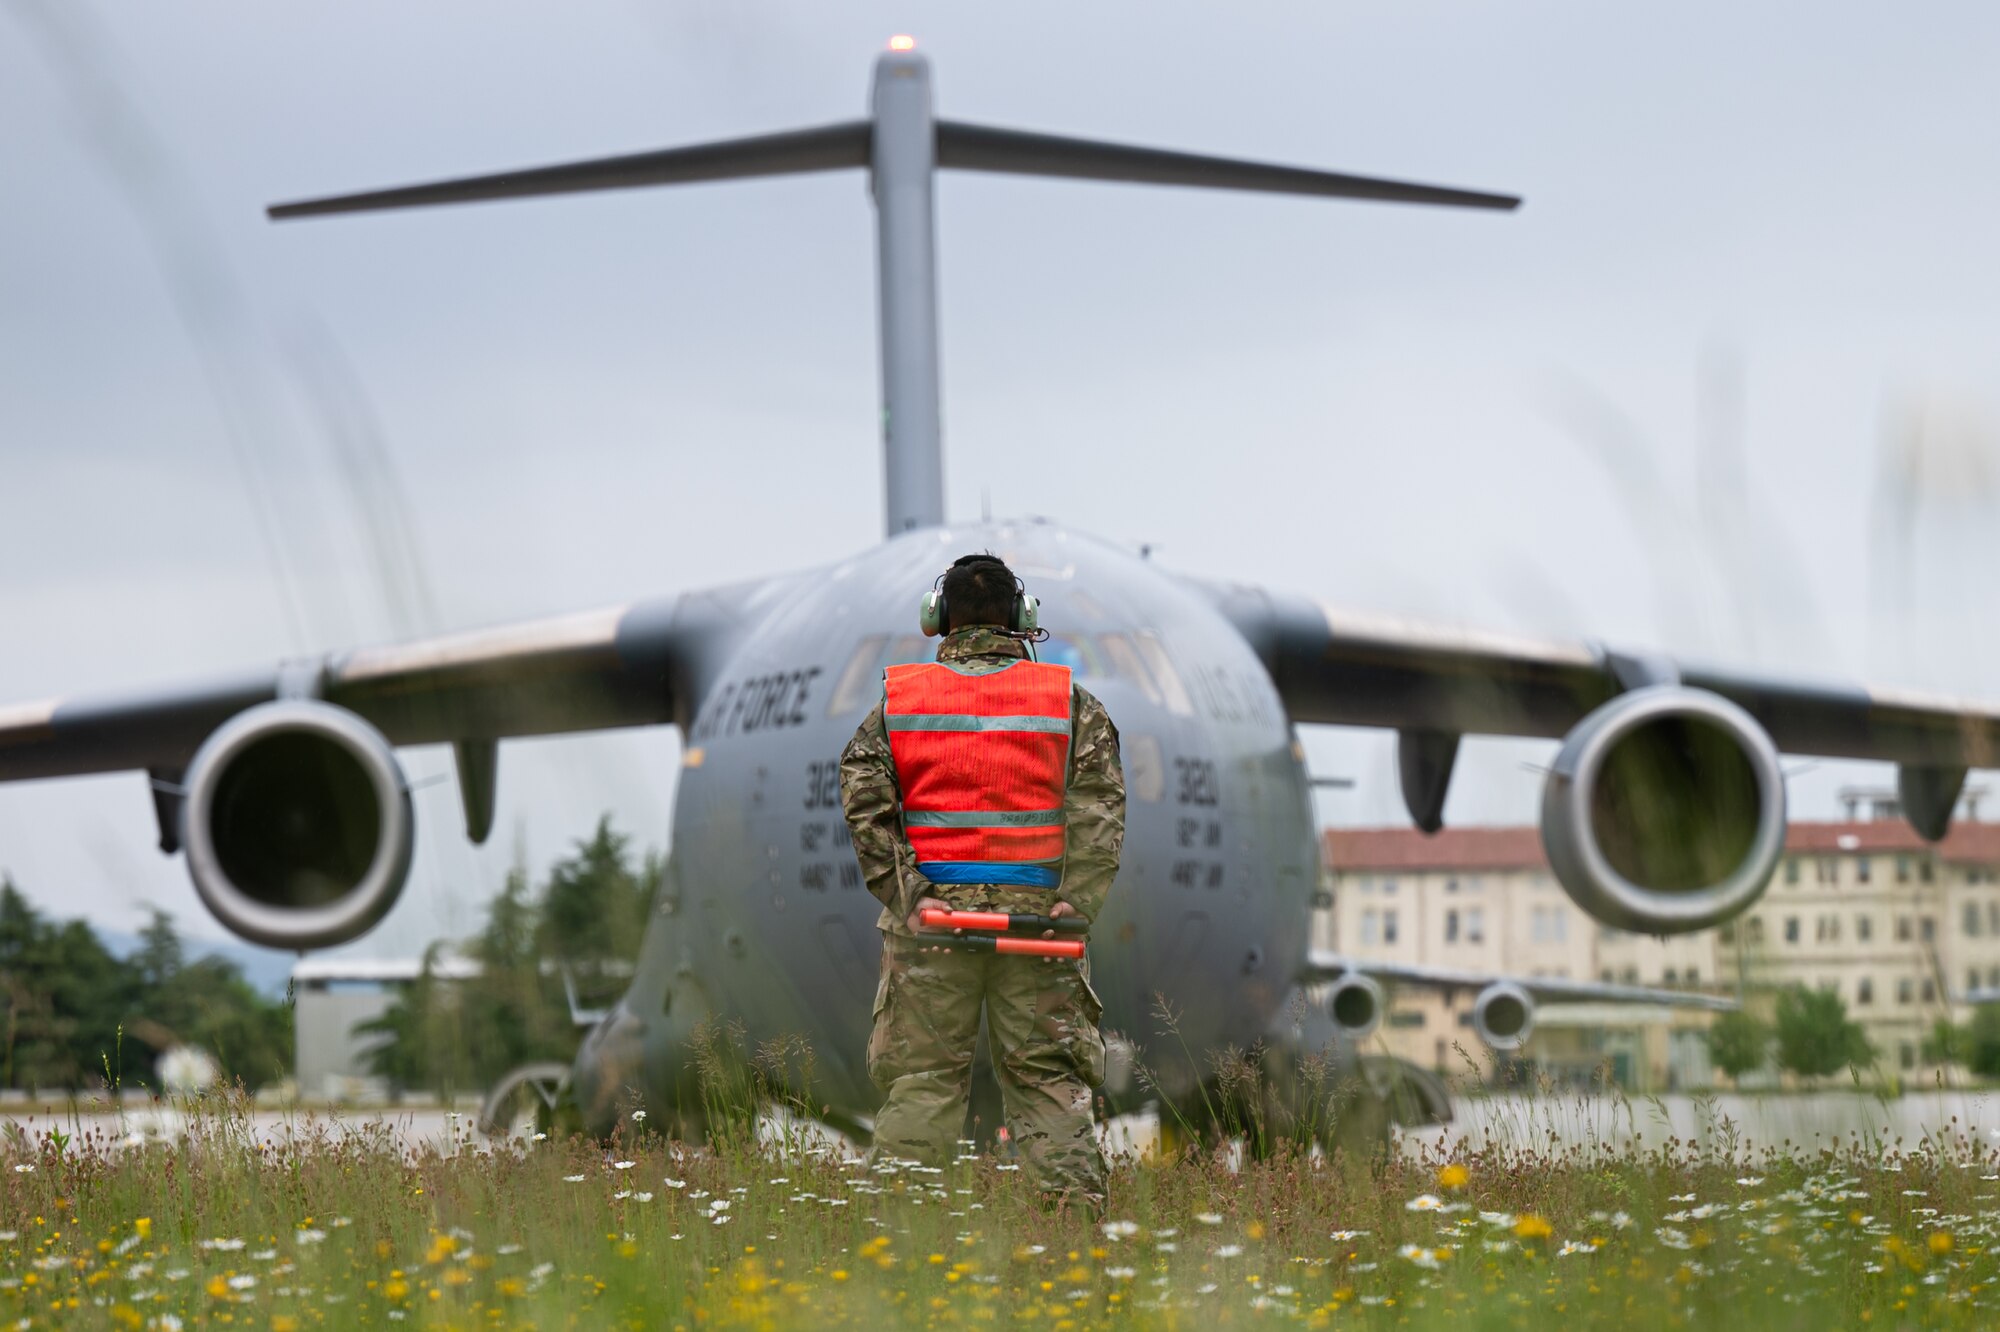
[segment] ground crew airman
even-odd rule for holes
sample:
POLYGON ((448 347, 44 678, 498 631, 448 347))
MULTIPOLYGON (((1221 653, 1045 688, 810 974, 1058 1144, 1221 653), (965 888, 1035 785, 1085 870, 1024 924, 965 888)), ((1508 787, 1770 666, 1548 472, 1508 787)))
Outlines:
POLYGON ((944 636, 935 662, 887 669, 883 702, 865 718, 841 758, 841 790, 856 855, 869 889, 882 903, 883 961, 867 1058, 870 1075, 888 1094, 874 1126, 877 1152, 936 1164, 950 1159, 967 1113, 972 1062, 983 1007, 1009 1132, 1044 1197, 1097 1211, 1103 1206, 1106 1172, 1093 1121, 1091 1091, 1104 1077, 1101 1006, 1089 983, 1087 961, 960 952, 925 944, 919 914, 926 906, 1098 917, 1118 867, 1126 803, 1117 732, 1099 700, 1070 681, 1068 669, 1033 660, 1039 609, 1004 563, 990 554, 958 559, 923 602, 924 629, 944 636))

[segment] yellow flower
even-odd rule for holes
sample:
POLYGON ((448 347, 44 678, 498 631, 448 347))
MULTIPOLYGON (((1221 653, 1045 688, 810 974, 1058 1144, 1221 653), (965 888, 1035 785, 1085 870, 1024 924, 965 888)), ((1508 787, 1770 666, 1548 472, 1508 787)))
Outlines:
POLYGON ((1437 1176, 1439 1186, 1449 1190, 1456 1190, 1465 1188, 1469 1180, 1469 1171, 1462 1163, 1452 1162, 1440 1168, 1437 1176))
POLYGON ((140 1217, 134 1223, 136 1233, 142 1241, 151 1237, 152 1221, 150 1217, 140 1217))
POLYGON ((1947 1255, 1953 1249, 1953 1238, 1948 1232, 1942 1231, 1932 1232, 1928 1239, 1928 1246, 1931 1253, 1937 1256, 1947 1255))
POLYGON ((1246 1236, 1253 1241, 1263 1240, 1266 1232, 1263 1222, 1252 1220, 1246 1228, 1246 1236))
POLYGON ((205 1286, 206 1293, 213 1298, 222 1299, 228 1295, 228 1285, 225 1277, 220 1274, 211 1277, 205 1286))
POLYGON ((295 1317, 288 1315, 274 1315, 270 1324, 270 1332, 298 1332, 299 1324, 295 1317))
POLYGON ((1537 1215, 1530 1213, 1523 1213, 1514 1225, 1514 1232, 1521 1240, 1544 1240, 1552 1236, 1552 1227, 1549 1222, 1537 1215))

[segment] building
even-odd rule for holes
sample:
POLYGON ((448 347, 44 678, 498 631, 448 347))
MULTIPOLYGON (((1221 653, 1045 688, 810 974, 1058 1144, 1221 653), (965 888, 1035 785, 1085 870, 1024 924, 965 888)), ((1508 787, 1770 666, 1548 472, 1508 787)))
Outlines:
MULTIPOLYGON (((424 963, 419 958, 388 959, 302 958, 292 969, 295 1029, 295 1080, 301 1096, 337 1102, 382 1099, 390 1093, 386 1081, 370 1073, 368 1054, 384 1038, 356 1033, 355 1027, 384 1015, 408 985, 422 974, 424 963)), ((460 981, 480 974, 477 962, 448 954, 434 960, 433 975, 460 981)))
MULTIPOLYGON (((1893 803, 1861 795, 1849 804, 1882 816, 1846 822, 1792 824, 1779 870, 1758 905, 1722 929, 1660 939, 1607 929, 1576 907, 1555 882, 1535 827, 1447 829, 1430 837, 1407 827, 1327 830, 1322 841, 1325 888, 1313 924, 1313 944, 1353 956, 1424 965, 1753 995, 1798 983, 1836 989, 1868 1034, 1884 1066, 1907 1077, 1930 1074, 1921 1061, 1922 1037, 1939 1018, 1965 1019, 1967 990, 2000 987, 2000 824, 1960 820, 1940 844, 1927 844, 1896 815, 1893 803)), ((1534 1037, 1520 1054, 1541 1074, 1565 1082, 1603 1077, 1640 1090, 1707 1085, 1712 1078, 1702 1034, 1709 1016, 1663 1007, 1582 1004, 1540 1007, 1534 1037)), ((1449 1074, 1492 1076, 1497 1060, 1471 1032, 1473 993, 1406 989, 1394 995, 1380 1035, 1391 1053, 1449 1074)))

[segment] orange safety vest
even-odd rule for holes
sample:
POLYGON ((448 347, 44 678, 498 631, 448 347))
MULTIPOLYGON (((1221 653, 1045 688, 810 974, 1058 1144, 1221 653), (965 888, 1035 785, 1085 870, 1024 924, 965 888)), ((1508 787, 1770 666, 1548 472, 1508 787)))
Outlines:
POLYGON ((1072 725, 1070 668, 1023 660, 993 672, 972 675, 940 663, 889 666, 885 674, 884 717, 901 792, 904 827, 921 872, 935 884, 1002 884, 1054 889, 1060 884, 1066 832, 1063 808, 1072 725))

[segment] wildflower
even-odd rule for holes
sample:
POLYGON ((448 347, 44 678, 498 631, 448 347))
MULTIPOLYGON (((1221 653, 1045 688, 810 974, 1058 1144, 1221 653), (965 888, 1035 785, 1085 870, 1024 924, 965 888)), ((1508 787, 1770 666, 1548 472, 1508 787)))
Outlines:
POLYGON ((1691 1192, 1683 1195, 1671 1195, 1668 1200, 1671 1202, 1687 1202, 1691 1203, 1696 1201, 1696 1194, 1691 1192))
POLYGON ((1101 1229, 1106 1238, 1116 1241, 1132 1237, 1137 1234, 1140 1228, 1137 1223, 1129 1220, 1114 1220, 1103 1223, 1101 1229))
POLYGON ((1197 1213, 1194 1219, 1199 1223, 1210 1226, 1216 1226, 1222 1224, 1223 1218, 1220 1214, 1209 1212, 1197 1213))
POLYGON ((582 1174, 577 1174, 573 1175, 568 1175, 564 1176, 564 1182, 576 1183, 583 1182, 586 1176, 582 1174))
POLYGON ((1933 1255, 1941 1257, 1951 1252, 1953 1245, 1953 1238, 1949 1232, 1937 1231, 1930 1235, 1927 1242, 1929 1250, 1933 1255))
POLYGON ((531 1141, 538 1142, 546 1141, 548 1136, 546 1132, 538 1132, 533 1135, 531 1141))
POLYGON ((677 1190, 686 1188, 685 1181, 669 1177, 663 1179, 664 1186, 677 1190))
MULTIPOLYGON (((135 1220, 134 1225, 135 1232, 140 1239, 144 1240, 150 1237, 152 1226, 152 1221, 150 1217, 140 1217, 135 1220)), ((9 1234, 3 1237, 11 1240, 13 1235, 9 1234)))
POLYGON ((1679 1250, 1686 1250, 1692 1247, 1689 1238, 1684 1232, 1666 1227, 1658 1227, 1654 1233, 1656 1239, 1667 1247, 1679 1250))
POLYGON ((1197 1294, 1210 1294, 1215 1292, 1219 1286, 1215 1283, 1211 1282, 1204 1284, 1197 1288, 1197 1294))
POLYGON ((639 1192, 633 1195, 638 1202, 645 1203, 652 1201, 655 1195, 650 1192, 639 1192))
POLYGON ((257 1277, 250 1274, 241 1274, 228 1279, 228 1288, 234 1291, 244 1291, 254 1288, 257 1284, 257 1277))
POLYGON ((718 1198, 711 1200, 708 1204, 707 1210, 713 1213, 726 1210, 732 1206, 731 1200, 718 1198))
POLYGON ((1243 1251, 1240 1245, 1231 1244, 1218 1247, 1213 1251, 1214 1256, 1225 1259, 1229 1259, 1240 1255, 1243 1251))
POLYGON ((1511 1228, 1516 1222, 1517 1218, 1513 1213, 1482 1211, 1478 1213, 1481 1221, 1490 1226, 1497 1228, 1511 1228))
POLYGON ((1469 1180, 1469 1172, 1466 1166, 1456 1161, 1442 1167, 1438 1172, 1438 1185, 1447 1190, 1465 1189, 1469 1180))
POLYGON ((1449 1257, 1451 1251, 1447 1248, 1427 1248, 1412 1244, 1402 1246, 1399 1250, 1399 1256, 1419 1267, 1429 1270, 1437 1270, 1441 1268, 1444 1259, 1449 1257))
POLYGON ((1175 1253, 1178 1249, 1177 1243, 1170 1241, 1161 1241, 1156 1243, 1155 1247, 1157 1252, 1164 1253, 1175 1253))
POLYGON ((1521 1215, 1515 1223, 1513 1229, 1515 1235, 1522 1240, 1545 1240, 1552 1236, 1552 1227, 1547 1220, 1533 1213, 1521 1215))
POLYGON ((1745 1176, 1739 1178, 1735 1181, 1737 1185, 1745 1187, 1755 1187, 1765 1183, 1762 1177, 1745 1176))
POLYGON ((647 1112, 642 1109, 632 1111, 631 1118, 636 1122, 643 1122, 647 1116, 647 1112))
POLYGON ((1337 1230, 1330 1233, 1330 1237, 1333 1241, 1344 1243, 1369 1234, 1369 1231, 1361 1230, 1337 1230))
POLYGON ((632 1169, 636 1162, 629 1160, 617 1161, 613 1163, 613 1168, 621 1171, 632 1169))
POLYGON ((295 1231, 295 1242, 300 1245, 309 1245, 323 1242, 327 1236, 326 1231, 319 1229, 309 1229, 295 1231))
POLYGON ((33 1173, 35 1169, 34 1165, 30 1163, 21 1163, 14 1166, 14 1172, 20 1174, 33 1173))
POLYGON ((1571 1256, 1575 1254, 1590 1254, 1596 1251, 1595 1246, 1587 1242, 1571 1240, 1565 1240, 1558 1249, 1556 1256, 1561 1257, 1571 1256))
POLYGON ((1435 1195, 1429 1194, 1422 1194, 1408 1201, 1405 1205, 1407 1210, 1414 1212, 1435 1211, 1441 1211, 1445 1208, 1443 1201, 1435 1195))

